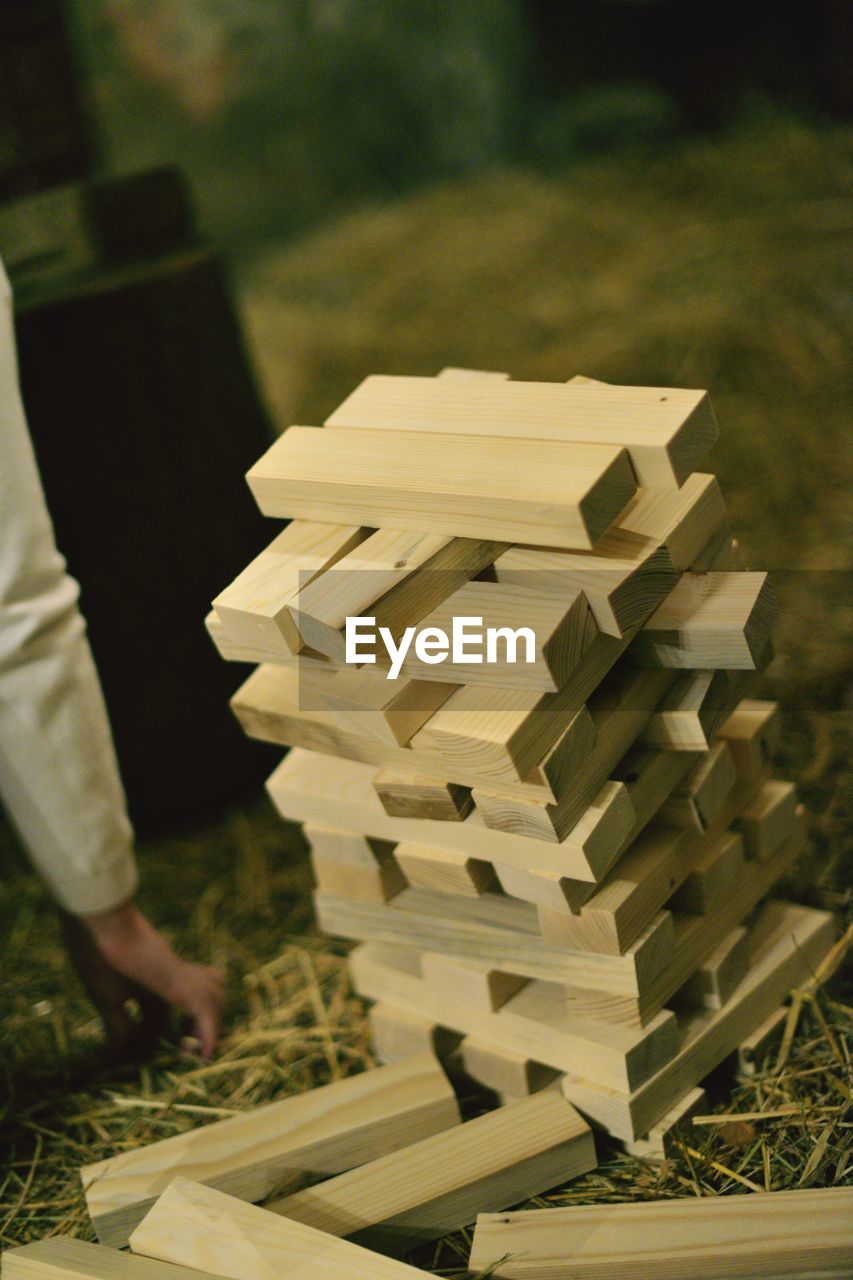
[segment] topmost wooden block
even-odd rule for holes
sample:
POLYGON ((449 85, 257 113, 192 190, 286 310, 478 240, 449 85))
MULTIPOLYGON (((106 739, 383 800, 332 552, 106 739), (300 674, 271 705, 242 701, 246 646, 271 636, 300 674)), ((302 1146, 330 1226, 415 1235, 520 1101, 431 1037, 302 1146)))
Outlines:
POLYGON ((701 390, 617 386, 599 383, 565 383, 464 380, 374 375, 367 377, 327 420, 327 427, 459 435, 516 437, 577 443, 617 445, 627 449, 640 485, 653 488, 679 487, 698 466, 719 436, 707 392, 701 390))

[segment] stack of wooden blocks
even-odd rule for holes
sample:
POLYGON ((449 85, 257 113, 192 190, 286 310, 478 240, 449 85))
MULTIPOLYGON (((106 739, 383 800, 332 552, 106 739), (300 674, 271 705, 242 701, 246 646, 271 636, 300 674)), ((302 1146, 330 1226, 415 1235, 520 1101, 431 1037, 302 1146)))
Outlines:
POLYGON ((462 1062, 467 1073, 508 1100, 554 1084, 596 1125, 639 1149, 700 1099, 697 1083, 774 1010, 829 944, 832 923, 824 914, 778 901, 754 910, 804 846, 804 822, 793 785, 769 776, 779 732, 778 707, 748 696, 770 657, 775 601, 765 574, 744 571, 716 479, 697 470, 717 435, 707 393, 674 389, 616 387, 577 377, 564 384, 511 382, 503 376, 448 369, 437 378, 368 377, 321 429, 291 428, 248 474, 263 513, 295 519, 216 601, 207 623, 224 657, 261 662, 233 699, 247 734, 294 747, 268 783, 282 817, 303 822, 317 878, 317 919, 326 931, 360 941, 350 957, 355 988, 370 1001, 375 1048, 385 1061, 429 1047, 462 1062), (483 628, 532 628, 536 638, 534 661, 481 663, 427 660, 409 650, 396 681, 381 664, 344 665, 344 622, 367 615, 398 638, 406 627, 451 629, 453 618, 482 619, 483 628))

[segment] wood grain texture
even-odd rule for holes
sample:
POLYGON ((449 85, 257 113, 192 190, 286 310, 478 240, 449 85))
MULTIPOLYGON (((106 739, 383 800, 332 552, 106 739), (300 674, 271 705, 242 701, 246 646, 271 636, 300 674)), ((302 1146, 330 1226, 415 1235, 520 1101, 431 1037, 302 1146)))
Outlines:
POLYGON ((101 1241, 120 1248, 172 1177, 186 1174, 248 1200, 261 1200, 292 1174, 329 1175, 458 1122, 458 1110, 453 1092, 435 1058, 422 1056, 397 1065, 341 1080, 299 1096, 288 1098, 80 1168, 91 1219, 101 1241))
POLYGON ((424 1273, 415 1268, 249 1204, 204 1185, 179 1177, 172 1182, 133 1233, 130 1245, 136 1253, 186 1265, 205 1267, 226 1280, 281 1280, 285 1277, 301 1280, 413 1280, 424 1273))
POLYGON ((262 639, 233 641, 226 633, 222 623, 215 611, 211 609, 204 618, 204 626, 220 657, 229 662, 259 663, 272 662, 294 667, 300 670, 335 670, 334 665, 324 656, 305 649, 298 654, 286 653, 279 640, 268 644, 262 639))
POLYGON ((480 1216, 477 1221, 470 1261, 472 1271, 495 1265, 494 1276, 517 1280, 681 1280, 687 1273, 696 1280, 714 1280, 737 1276, 775 1280, 827 1280, 849 1276, 853 1241, 853 1188, 822 1188, 757 1194, 548 1209, 480 1216))
POLYGON ((709 572, 705 573, 685 573, 644 625, 630 649, 628 660, 642 665, 671 668, 745 670, 758 668, 769 643, 772 627, 778 612, 778 604, 766 573, 734 572, 709 572))
POLYGON ((627 452, 611 445, 570 444, 554 441, 439 436, 404 432, 353 432, 293 426, 281 435, 247 473, 248 484, 263 514, 365 524, 385 528, 576 548, 592 548, 637 489, 627 452))
POLYGON ((593 885, 612 863, 612 845, 597 838, 597 817, 580 823, 562 843, 556 845, 487 829, 475 810, 463 823, 390 817, 384 810, 372 786, 374 772, 371 766, 303 750, 292 750, 268 779, 267 789, 278 811, 285 819, 325 824, 332 813, 351 830, 366 831, 371 835, 396 842, 409 840, 518 868, 558 872, 586 885, 593 885))
POLYGON ((792 987, 809 976, 834 943, 835 923, 830 914, 784 903, 769 902, 750 932, 750 966, 747 976, 720 1010, 693 1013, 681 1022, 681 1046, 676 1054, 634 1092, 604 1088, 576 1074, 564 1077, 563 1090, 580 1111, 614 1136, 629 1140, 647 1133, 677 1097, 704 1077, 739 1045, 740 1041, 774 1009, 792 987))
POLYGON ((373 777, 373 788, 386 814, 392 817, 445 822, 462 822, 473 810, 473 797, 470 789, 455 783, 429 779, 417 774, 398 769, 382 769, 373 777))
POLYGON ((465 1035, 472 1035, 501 1050, 528 1058, 534 1045, 537 1060, 557 1071, 584 1071, 589 1078, 628 1092, 650 1076, 679 1049, 675 1016, 665 1010, 644 1030, 624 1028, 569 1014, 552 983, 538 981, 530 982, 493 1013, 460 1001, 449 990, 436 994, 420 976, 417 951, 371 942, 355 948, 351 955, 351 975, 357 991, 365 997, 415 1011, 465 1035))
POLYGON ((512 381, 468 381, 374 375, 367 377, 327 420, 327 426, 377 431, 445 433, 451 436, 510 437, 531 443, 540 439, 626 446, 640 483, 652 487, 678 487, 694 471, 718 436, 707 392, 667 388, 623 387, 602 383, 577 384, 512 381))
POLYGON ((37 1241, 21 1247, 5 1250, 2 1256, 2 1273, 4 1280, 216 1280, 213 1273, 146 1258, 135 1257, 123 1252, 74 1238, 57 1237, 37 1241))
POLYGON ((536 1095, 468 1121, 452 1133, 436 1135, 311 1188, 268 1204, 268 1210, 335 1236, 346 1236, 385 1250, 398 1252, 469 1224, 483 1208, 496 1210, 538 1194, 595 1167, 597 1161, 592 1131, 558 1091, 536 1095))
POLYGON ((368 538, 371 531, 358 525, 325 524, 307 521, 293 521, 213 600, 213 607, 228 640, 235 645, 261 646, 266 652, 286 658, 299 652, 304 646, 287 608, 289 601, 314 577, 368 538))

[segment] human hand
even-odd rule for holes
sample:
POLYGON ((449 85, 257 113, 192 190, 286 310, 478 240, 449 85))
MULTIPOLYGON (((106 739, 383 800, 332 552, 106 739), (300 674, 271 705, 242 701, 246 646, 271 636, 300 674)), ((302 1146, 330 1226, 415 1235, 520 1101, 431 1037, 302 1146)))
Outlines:
POLYGON ((191 1014, 202 1054, 209 1058, 216 1046, 224 998, 224 975, 214 968, 181 959, 132 901, 93 916, 75 917, 62 913, 63 928, 70 953, 92 999, 101 1014, 113 1043, 138 1053, 155 1042, 166 1029, 169 1005, 174 1005, 191 1014), (125 1005, 131 996, 138 1003, 142 1017, 139 1024, 134 1025, 125 1005))

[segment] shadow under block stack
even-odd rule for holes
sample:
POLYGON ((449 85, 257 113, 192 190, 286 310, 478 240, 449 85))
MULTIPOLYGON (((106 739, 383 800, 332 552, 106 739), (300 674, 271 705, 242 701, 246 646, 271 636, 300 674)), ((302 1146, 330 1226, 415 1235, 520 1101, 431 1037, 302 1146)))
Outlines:
MULTIPOLYGON (((453 1058, 505 1103, 542 1090, 565 1097, 589 1122, 642 1151, 663 1150, 663 1134, 696 1107, 707 1074, 774 1015, 787 992, 810 973, 834 942, 828 914, 766 898, 803 849, 806 825, 792 785, 771 775, 781 722, 776 704, 754 698, 756 681, 771 659, 775 600, 766 574, 744 569, 716 479, 699 469, 718 434, 707 393, 680 389, 611 386, 581 378, 541 385, 451 368, 436 378, 368 377, 320 428, 291 427, 247 475, 262 512, 292 521, 216 600, 206 626, 224 658, 258 664, 232 701, 248 735, 292 748, 267 783, 282 817, 303 823, 317 882, 316 911, 322 929, 355 942, 350 968, 355 989, 370 1001, 375 1049, 386 1062, 427 1051, 453 1058), (458 619, 495 629, 495 643, 451 653, 410 643, 412 635, 450 634, 458 619), (372 618, 392 643, 362 650, 361 663, 345 663, 346 619, 372 618), (507 634, 528 628, 534 637, 511 658, 507 634)), ((321 1199, 310 1220, 328 1223, 321 1199)))

